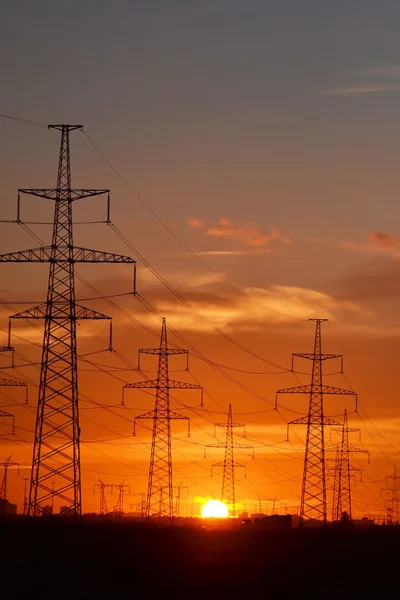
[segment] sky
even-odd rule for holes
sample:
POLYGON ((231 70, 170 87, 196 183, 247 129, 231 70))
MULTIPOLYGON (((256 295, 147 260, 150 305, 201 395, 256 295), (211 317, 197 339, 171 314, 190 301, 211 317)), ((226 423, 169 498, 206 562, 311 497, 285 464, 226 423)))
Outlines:
MULTIPOLYGON (((338 418, 347 406, 350 426, 362 428, 361 447, 371 451, 371 464, 360 454, 353 464, 363 468, 363 480, 354 487, 354 514, 381 514, 385 497, 381 493, 399 457, 398 361, 400 324, 398 319, 400 237, 397 192, 400 184, 398 98, 400 87, 399 3, 393 1, 229 0, 178 1, 52 2, 23 0, 7 4, 0 26, 1 77, 0 114, 43 123, 80 123, 85 131, 71 134, 73 186, 111 188, 113 222, 133 246, 127 248, 112 228, 103 224, 75 225, 75 244, 134 256, 138 261, 138 293, 190 344, 238 381, 232 382, 194 355, 190 374, 178 372, 175 377, 205 385, 205 409, 184 410, 192 420, 192 438, 188 441, 180 424, 174 425, 174 483, 190 487, 181 509, 190 513, 190 500, 219 494, 221 480, 218 472, 210 479, 211 458, 203 459, 203 444, 214 443, 212 422, 221 420, 231 401, 237 418, 246 423, 247 443, 255 446, 255 461, 248 452, 238 455, 247 465, 247 479, 238 472, 237 495, 241 509, 253 510, 261 498, 278 498, 282 508, 299 506, 305 431, 297 425, 286 442, 286 423, 307 411, 307 398, 285 397, 278 412, 273 410, 276 389, 307 382, 309 375, 288 373, 292 352, 311 352, 314 332, 310 317, 329 318, 323 329, 323 348, 344 354, 345 374, 328 374, 329 383, 359 392, 359 413, 344 399, 326 398, 326 414, 338 418), (154 276, 154 270, 196 309, 191 311, 154 276), (235 341, 265 360, 240 349, 235 341)), ((97 510, 98 500, 92 489, 99 477, 111 483, 128 482, 132 492, 128 502, 135 507, 145 489, 150 447, 149 428, 138 427, 138 437, 132 438, 133 417, 152 408, 152 398, 130 391, 126 408, 119 408, 122 384, 140 379, 116 353, 80 361, 82 448, 84 510, 97 510), (113 409, 93 407, 87 396, 113 409), (99 364, 111 372, 98 374, 99 364)), ((16 189, 55 186, 59 143, 58 133, 41 126, 0 118, 1 220, 16 219, 16 189)), ((0 396, 0 407, 16 415, 17 435, 12 439, 6 420, 0 426, 0 461, 11 455, 20 465, 20 474, 10 471, 10 500, 22 506, 23 478, 29 475, 38 372, 25 361, 40 361, 41 332, 19 321, 13 325, 17 368, 3 373, 31 381, 28 408, 17 389, 0 396)), ((102 300, 89 305, 114 317, 114 346, 121 356, 135 364, 138 348, 157 345, 160 323, 137 298, 122 296, 111 306, 102 300)), ((1 265, 0 298, 16 311, 45 298, 48 272, 44 265, 1 265)), ((104 294, 129 292, 133 283, 130 267, 93 265, 77 271, 104 294)), ((108 348, 107 324, 94 323, 79 328, 79 354, 108 348)), ((21 227, 0 222, 0 253, 38 245, 21 227)), ((22 198, 22 219, 52 221, 52 207, 42 199, 22 198)), ((74 208, 76 222, 105 219, 105 201, 94 198, 74 208)), ((10 307, 0 309, 0 330, 5 344, 10 307)), ((93 290, 77 281, 78 298, 93 298, 93 290)), ((31 226, 43 240, 50 240, 50 226, 31 226)), ((178 401, 196 404, 199 399, 181 395, 178 401)), ((212 451, 212 460, 222 460, 221 451, 212 451)), ((171 342, 183 345, 170 331, 171 342)), ((298 371, 308 373, 306 363, 298 371)))

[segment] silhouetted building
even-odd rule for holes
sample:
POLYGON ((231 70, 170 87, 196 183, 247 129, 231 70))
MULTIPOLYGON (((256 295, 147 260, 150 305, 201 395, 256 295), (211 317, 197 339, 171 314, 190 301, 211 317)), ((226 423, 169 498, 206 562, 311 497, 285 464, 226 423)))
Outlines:
POLYGON ((17 513, 17 505, 13 504, 6 500, 0 499, 0 516, 3 515, 16 515, 17 513))
POLYGON ((53 509, 51 505, 46 505, 41 508, 42 514, 43 517, 50 516, 53 514, 53 509))
POLYGON ((284 529, 292 527, 292 515, 269 515, 271 516, 266 516, 258 521, 258 523, 266 527, 273 529, 284 529))

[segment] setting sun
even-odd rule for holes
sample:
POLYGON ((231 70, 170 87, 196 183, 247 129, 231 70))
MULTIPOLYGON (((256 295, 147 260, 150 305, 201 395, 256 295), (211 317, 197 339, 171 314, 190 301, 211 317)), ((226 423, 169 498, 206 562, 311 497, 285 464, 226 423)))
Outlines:
POLYGON ((203 518, 227 518, 229 513, 228 508, 225 504, 217 500, 210 500, 202 507, 201 514, 203 518))

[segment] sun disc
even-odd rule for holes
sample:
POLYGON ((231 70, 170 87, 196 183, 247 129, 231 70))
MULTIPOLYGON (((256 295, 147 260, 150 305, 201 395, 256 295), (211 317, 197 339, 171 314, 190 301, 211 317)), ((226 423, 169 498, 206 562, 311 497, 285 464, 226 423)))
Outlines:
POLYGON ((210 500, 202 507, 201 514, 203 518, 227 518, 229 513, 228 507, 223 503, 217 500, 210 500))

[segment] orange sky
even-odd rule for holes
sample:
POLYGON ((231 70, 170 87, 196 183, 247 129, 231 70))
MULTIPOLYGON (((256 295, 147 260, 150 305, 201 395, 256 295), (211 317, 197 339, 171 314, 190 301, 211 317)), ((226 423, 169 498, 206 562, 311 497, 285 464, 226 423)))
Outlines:
MULTIPOLYGON (((203 445, 214 442, 212 422, 223 419, 230 401, 237 419, 246 423, 247 443, 255 445, 255 461, 248 452, 237 457, 248 465, 246 481, 238 472, 237 497, 241 508, 250 508, 259 498, 275 498, 292 509, 299 504, 305 429, 297 426, 286 443, 286 422, 307 411, 306 397, 284 397, 278 414, 273 409, 275 390, 298 383, 294 375, 283 371, 291 365, 291 353, 312 351, 313 329, 308 317, 329 318, 323 329, 323 349, 345 354, 345 375, 327 375, 328 382, 341 387, 350 386, 359 393, 359 414, 343 398, 327 398, 325 414, 340 416, 347 406, 350 426, 362 427, 362 446, 371 452, 371 464, 362 455, 351 458, 363 471, 363 482, 353 487, 354 515, 381 513, 385 497, 381 492, 399 457, 398 397, 400 237, 397 191, 400 187, 398 114, 399 70, 398 3, 382 9, 377 3, 366 3, 361 12, 357 3, 311 3, 308 11, 295 0, 266 3, 205 0, 201 3, 122 2, 119 8, 72 1, 67 6, 55 4, 43 11, 27 2, 9 6, 0 49, 14 60, 2 64, 1 113, 48 123, 82 123, 90 139, 78 131, 71 136, 73 186, 112 189, 112 221, 155 270, 214 326, 277 367, 253 357, 230 342, 175 297, 107 225, 76 225, 75 244, 135 256, 138 260, 137 292, 189 342, 254 393, 247 392, 193 355, 190 370, 206 389, 204 410, 177 407, 192 419, 192 439, 186 439, 180 423, 173 424, 174 483, 189 486, 188 496, 199 499, 220 493, 221 476, 210 477, 210 463, 223 457, 217 449, 204 460, 203 445), (89 139, 93 140, 118 172, 100 156, 89 139), (77 33, 71 46, 71 28, 77 33), (45 27, 47 36, 36 36, 45 27)), ((103 352, 80 360, 83 495, 84 511, 99 507, 92 487, 100 477, 110 484, 125 480, 133 492, 126 502, 135 506, 145 490, 150 449, 149 429, 139 426, 137 438, 131 438, 134 415, 152 408, 152 397, 129 391, 126 408, 120 406, 122 385, 139 378, 117 354, 103 352)), ((0 118, 0 218, 16 219, 16 189, 55 186, 59 141, 56 131, 0 118)), ((41 332, 19 321, 14 324, 12 342, 17 352, 15 371, 3 370, 4 376, 22 378, 30 383, 28 408, 19 390, 0 390, 0 408, 16 414, 16 436, 12 439, 7 421, 0 421, 0 462, 10 454, 20 465, 20 476, 10 470, 9 497, 22 508, 24 479, 29 473, 39 370, 25 363, 40 361, 41 332)), ((114 317, 114 348, 121 356, 135 364, 138 348, 157 345, 160 323, 135 297, 116 297, 114 305, 90 300, 85 304, 114 317)), ((1 264, 0 298, 13 308, 0 307, 1 344, 7 342, 8 316, 46 298, 47 266, 1 264)), ((130 291, 132 272, 128 266, 87 265, 76 270, 105 295, 130 291)), ((108 323, 84 323, 79 326, 79 356, 108 348, 108 323)), ((0 252, 5 253, 38 245, 20 226, 1 223, 0 252)), ((53 207, 43 200, 24 197, 20 213, 24 220, 51 221, 53 207)), ((76 221, 105 219, 105 201, 95 198, 74 206, 76 221)), ((98 295, 79 280, 76 297, 83 299, 98 295)), ((48 244, 52 236, 49 225, 32 227, 48 244)), ((185 405, 197 402, 196 394, 178 395, 185 405)), ((190 500, 182 499, 182 512, 190 514, 190 500)), ((194 382, 191 375, 180 371, 175 377, 194 382)))

